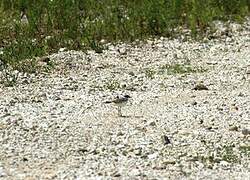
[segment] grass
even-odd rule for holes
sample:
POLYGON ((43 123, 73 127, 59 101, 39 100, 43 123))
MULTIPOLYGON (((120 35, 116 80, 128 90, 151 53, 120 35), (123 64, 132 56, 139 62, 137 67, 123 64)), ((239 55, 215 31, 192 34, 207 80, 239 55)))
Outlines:
POLYGON ((236 163, 240 161, 240 159, 239 155, 236 154, 234 150, 234 146, 230 145, 232 146, 223 146, 223 147, 219 154, 222 158, 222 160, 232 163, 236 163))
POLYGON ((7 87, 11 87, 15 85, 17 83, 18 77, 19 74, 15 72, 17 71, 11 71, 7 70, 7 68, 3 70, 1 70, 3 74, 3 78, 4 77, 0 82, 2 84, 6 86, 7 87))
POLYGON ((161 75, 168 74, 166 75, 183 74, 198 73, 202 73, 208 71, 205 69, 196 67, 192 67, 190 64, 167 64, 162 66, 158 69, 155 69, 147 68, 143 71, 145 71, 145 76, 148 78, 153 79, 157 74, 161 75))
POLYGON ((237 163, 241 164, 242 162, 242 157, 250 158, 250 147, 248 146, 240 146, 236 148, 235 145, 231 144, 228 145, 225 145, 217 149, 209 149, 208 154, 208 156, 203 156, 197 157, 197 160, 201 161, 206 167, 210 168, 210 167, 212 168, 215 163, 218 163, 222 161, 225 161, 232 164, 237 163))
POLYGON ((250 158, 250 146, 240 146, 240 148, 239 149, 242 154, 250 158))
POLYGON ((108 89, 112 91, 112 90, 116 90, 116 89, 120 88, 120 82, 117 80, 113 79, 109 81, 104 84, 104 89, 108 89))
POLYGON ((163 72, 166 71, 168 75, 169 74, 179 74, 196 73, 200 73, 208 71, 206 69, 193 67, 191 65, 187 64, 180 64, 168 65, 169 64, 162 66, 161 69, 163 72))
MULTIPOLYGON (((117 42, 122 41, 129 42, 140 39, 142 40, 151 37, 161 37, 159 36, 171 37, 176 35, 175 27, 183 27, 191 29, 194 38, 206 32, 212 21, 217 20, 232 20, 242 22, 245 16, 249 15, 250 4, 248 0, 171 0, 173 1, 161 0, 156 1, 150 0, 140 0, 136 1, 128 0, 105 0, 101 1, 91 0, 38 0, 34 1, 26 0, 15 0, 17 1, 1 0, 0 5, 0 46, 3 50, 0 54, 0 61, 8 67, 10 66, 13 70, 19 70, 23 60, 43 56, 58 51, 58 49, 64 47, 68 49, 82 50, 93 49, 98 53, 102 53, 103 47, 100 42, 104 40, 107 42, 117 42), (21 23, 20 18, 21 11, 27 15, 28 23, 21 23)), ((189 69, 183 69, 177 66, 170 71, 173 73, 179 73, 193 70, 189 69)))
POLYGON ((148 78, 153 79, 154 77, 157 73, 157 71, 153 69, 149 68, 146 68, 145 71, 145 76, 148 78))

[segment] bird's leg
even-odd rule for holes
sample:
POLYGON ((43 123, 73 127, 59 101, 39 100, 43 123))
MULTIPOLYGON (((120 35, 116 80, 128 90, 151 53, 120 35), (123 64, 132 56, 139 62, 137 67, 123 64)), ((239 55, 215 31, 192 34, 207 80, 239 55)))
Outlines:
POLYGON ((120 116, 122 116, 121 110, 121 107, 119 105, 118 107, 118 116, 122 117, 120 116))

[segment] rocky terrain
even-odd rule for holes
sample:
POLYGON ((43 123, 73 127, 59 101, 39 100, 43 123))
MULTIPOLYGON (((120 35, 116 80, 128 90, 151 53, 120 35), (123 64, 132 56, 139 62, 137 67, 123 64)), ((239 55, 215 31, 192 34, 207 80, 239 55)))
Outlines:
POLYGON ((51 73, 27 74, 19 74, 17 84, 12 87, 0 86, 0 179, 179 179, 249 179, 250 175, 250 23, 249 20, 242 25, 217 23, 217 29, 212 36, 201 41, 195 41, 183 35, 175 39, 160 38, 129 44, 106 44, 103 53, 68 51, 64 51, 51 55, 47 61, 53 64, 54 68, 51 73), (127 94, 132 97, 122 111, 123 117, 118 116, 116 105, 103 103, 119 94, 127 94))

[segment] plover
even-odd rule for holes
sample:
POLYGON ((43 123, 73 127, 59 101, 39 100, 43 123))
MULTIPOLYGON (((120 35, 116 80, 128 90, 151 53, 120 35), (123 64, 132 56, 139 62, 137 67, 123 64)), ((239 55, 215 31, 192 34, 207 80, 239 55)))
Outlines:
POLYGON ((115 97, 116 98, 110 101, 106 101, 105 103, 113 103, 117 106, 118 112, 118 116, 122 117, 121 108, 126 105, 126 104, 131 96, 127 95, 118 95, 115 97))
POLYGON ((21 11, 20 20, 21 18, 21 23, 24 24, 28 24, 29 23, 26 13, 25 9, 24 11, 21 11))

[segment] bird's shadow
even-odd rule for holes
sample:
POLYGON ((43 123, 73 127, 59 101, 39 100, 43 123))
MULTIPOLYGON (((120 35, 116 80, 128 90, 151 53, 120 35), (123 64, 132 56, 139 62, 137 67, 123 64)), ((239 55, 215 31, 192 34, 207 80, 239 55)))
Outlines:
POLYGON ((122 115, 117 117, 124 118, 133 118, 131 117, 136 118, 140 118, 144 116, 140 116, 136 115, 138 116, 128 115, 122 115))
POLYGON ((121 115, 117 117, 124 118, 129 118, 133 116, 130 115, 121 115))

